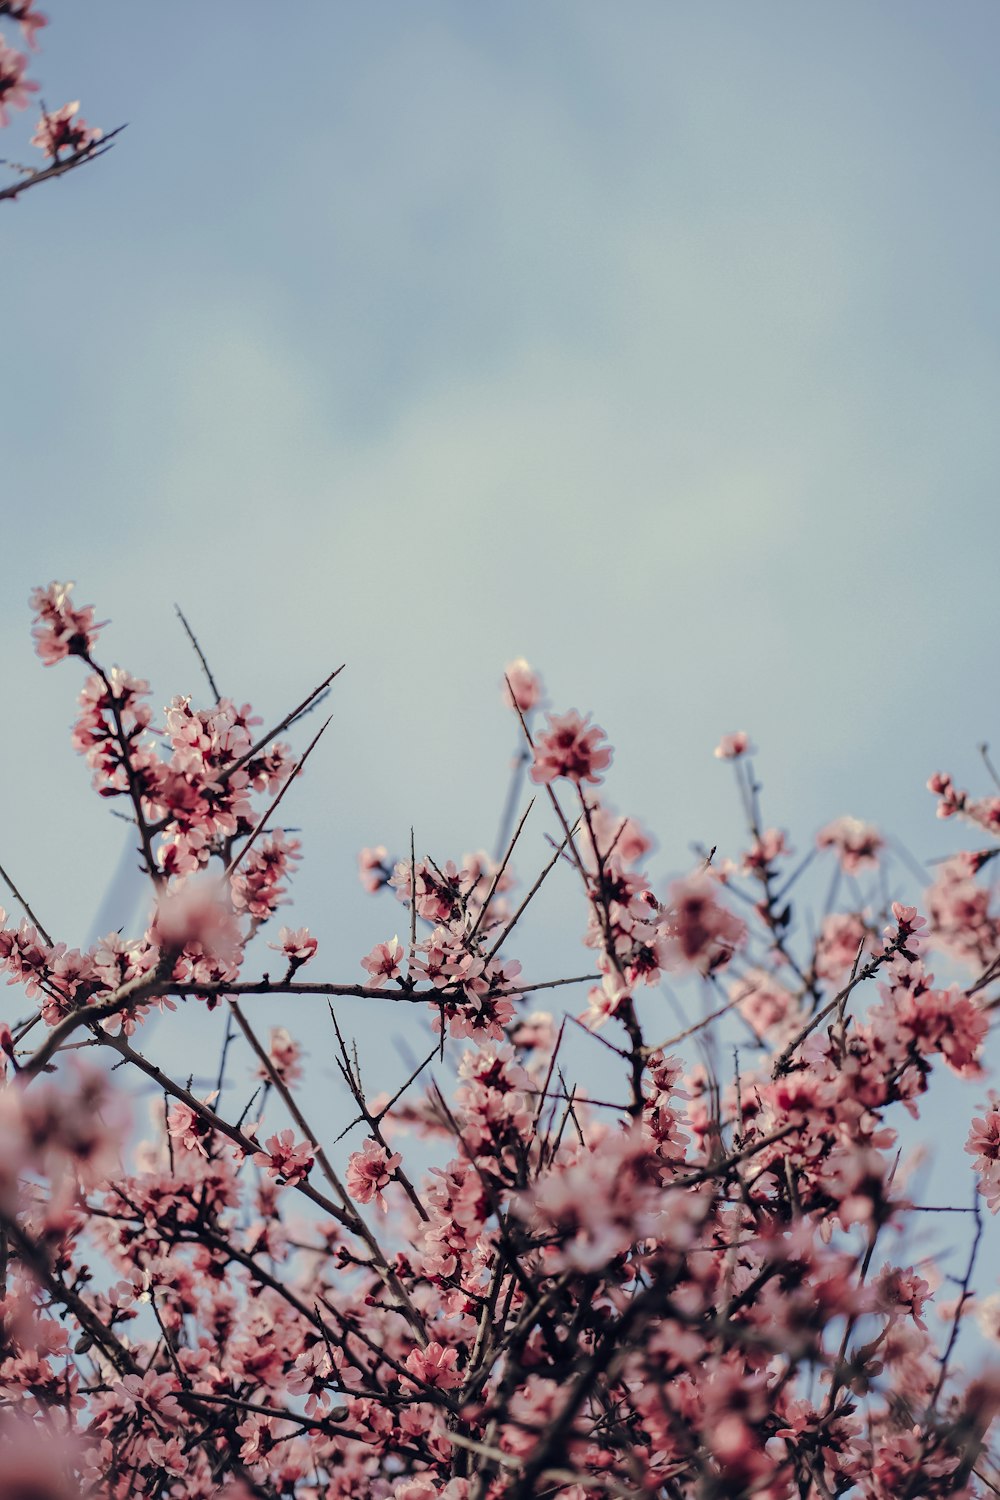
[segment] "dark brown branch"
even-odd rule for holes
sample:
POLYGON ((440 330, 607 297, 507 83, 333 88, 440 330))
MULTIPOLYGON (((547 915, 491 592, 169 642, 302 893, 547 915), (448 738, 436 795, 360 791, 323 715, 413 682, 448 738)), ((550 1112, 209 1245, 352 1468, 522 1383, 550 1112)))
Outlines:
POLYGON ((112 149, 113 140, 127 127, 123 124, 101 138, 101 140, 53 163, 50 167, 29 172, 19 180, 0 189, 0 201, 17 199, 21 193, 46 181, 54 179, 97 159, 112 149))

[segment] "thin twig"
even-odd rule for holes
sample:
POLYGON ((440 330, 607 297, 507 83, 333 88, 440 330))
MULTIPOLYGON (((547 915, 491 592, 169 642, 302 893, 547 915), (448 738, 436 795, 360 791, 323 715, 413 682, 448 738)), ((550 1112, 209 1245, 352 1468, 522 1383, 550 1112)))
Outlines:
POLYGON ((333 1168, 323 1148, 305 1118, 287 1084, 275 1067, 269 1053, 265 1050, 234 999, 230 999, 230 1008, 237 1023, 296 1124, 308 1140, 320 1169, 340 1201, 348 1226, 365 1244, 374 1258, 373 1265, 386 1285, 398 1299, 400 1307, 422 1345, 426 1345, 428 1338, 424 1323, 374 1235, 356 1210, 350 1197, 333 1168))
POLYGON ((279 805, 291 785, 301 772, 305 764, 319 740, 332 720, 332 715, 323 724, 299 760, 272 803, 263 815, 240 850, 230 862, 224 873, 223 879, 228 880, 236 870, 279 805))
POLYGON ((203 669, 216 702, 220 702, 222 696, 203 651, 189 623, 179 605, 175 603, 175 610, 203 669))
POLYGON ((55 179, 104 155, 112 148, 113 139, 127 127, 123 124, 101 138, 100 142, 86 147, 56 162, 50 167, 31 172, 16 182, 0 189, 0 201, 16 199, 21 193, 45 181, 55 179))
POLYGON ((514 849, 534 804, 534 798, 532 798, 520 820, 494 877, 487 895, 480 909, 467 941, 471 943, 483 920, 508 864, 514 849))
POLYGON ((567 830, 567 836, 555 851, 552 858, 544 868, 523 901, 485 957, 487 963, 493 958, 502 946, 547 877, 566 849, 579 826, 579 819, 572 830, 567 830))
POLYGON ((216 779, 224 785, 236 771, 240 769, 257 755, 281 733, 314 704, 315 700, 344 669, 346 664, 343 664, 332 672, 294 709, 289 713, 271 730, 254 743, 243 755, 219 772, 216 779))
POLYGON ((16 901, 36 928, 43 940, 48 946, 52 947, 52 938, 36 916, 27 900, 21 893, 6 870, 0 864, 0 877, 16 901))

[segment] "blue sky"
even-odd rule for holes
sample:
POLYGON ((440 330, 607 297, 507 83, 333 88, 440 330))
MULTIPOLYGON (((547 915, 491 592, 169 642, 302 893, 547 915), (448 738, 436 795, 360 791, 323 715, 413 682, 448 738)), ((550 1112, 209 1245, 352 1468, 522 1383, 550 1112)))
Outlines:
MULTIPOLYGON (((77 679, 72 666, 44 673, 30 654, 26 597, 33 583, 68 577, 109 617, 108 657, 153 680, 158 700, 202 686, 172 609, 179 601, 197 628, 224 690, 275 718, 341 660, 334 721, 299 809, 310 860, 299 909, 345 972, 397 919, 355 891, 354 854, 362 843, 404 845, 410 825, 438 860, 493 842, 514 735, 498 699, 502 664, 523 653, 544 672, 555 706, 592 709, 618 748, 609 795, 658 833, 657 876, 685 869, 692 840, 731 846, 738 829, 735 796, 710 751, 722 731, 746 726, 759 744, 770 816, 804 849, 819 825, 846 811, 893 829, 922 860, 951 846, 923 783, 938 766, 975 783, 978 741, 997 736, 996 479, 1000 456, 997 265, 1000 14, 994 3, 639 3, 274 5, 217 0, 188 25, 174 7, 54 0, 37 70, 50 106, 79 96, 92 123, 129 126, 113 152, 91 168, 2 207, 0 249, 5 267, 2 616, 10 728, 0 744, 3 859, 69 942, 84 940, 122 841, 65 744, 77 679)), ((525 940, 536 974, 574 964, 577 920, 558 891, 525 940)), ((526 838, 524 874, 543 860, 543 819, 526 838)))

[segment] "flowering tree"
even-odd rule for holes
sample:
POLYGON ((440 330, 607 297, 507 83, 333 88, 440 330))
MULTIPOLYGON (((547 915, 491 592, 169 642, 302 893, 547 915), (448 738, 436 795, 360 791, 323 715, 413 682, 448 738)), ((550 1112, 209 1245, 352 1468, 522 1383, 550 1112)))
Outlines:
MULTIPOLYGON (((118 130, 105 136, 101 130, 90 127, 79 114, 79 101, 74 101, 49 111, 44 104, 30 145, 44 154, 45 165, 37 167, 5 162, 16 173, 14 181, 0 187, 0 200, 16 198, 27 189, 64 174, 95 159, 109 149, 118 130)), ((0 128, 10 124, 10 111, 26 109, 39 92, 39 84, 28 75, 29 56, 6 40, 0 27, 0 128)), ((0 21, 16 25, 18 41, 32 52, 38 51, 40 32, 48 25, 48 18, 35 8, 35 0, 0 0, 0 21)))
POLYGON ((998 1492, 988 1433, 1000 1405, 1000 1375, 969 1338, 965 1371, 957 1363, 959 1336, 970 1311, 987 1337, 1000 1336, 1000 1302, 982 1265, 983 1213, 1000 1209, 1000 1095, 969 1121, 952 1204, 920 1204, 901 1151, 940 1070, 977 1079, 1000 981, 1000 925, 984 875, 999 848, 1000 794, 977 799, 935 775, 939 815, 966 820, 978 847, 943 864, 917 915, 877 829, 846 817, 824 827, 809 858, 796 863, 783 833, 765 826, 747 735, 725 735, 715 753, 733 767, 749 830, 744 850, 706 853, 695 869, 658 892, 643 871, 651 840, 603 799, 611 752, 602 730, 572 711, 537 722, 542 684, 524 661, 508 668, 503 691, 523 744, 508 805, 516 811, 524 765, 538 790, 495 860, 483 854, 453 862, 373 846, 359 858, 364 887, 396 906, 402 930, 357 959, 356 973, 327 978, 318 941, 306 928, 274 927, 302 849, 276 822, 323 730, 298 754, 289 746, 336 672, 270 730, 214 688, 207 708, 177 696, 155 720, 146 683, 100 661, 95 613, 58 583, 33 593, 35 649, 47 666, 75 657, 86 670, 73 737, 99 792, 130 820, 150 899, 144 930, 69 951, 11 881, 20 909, 0 930, 0 957, 23 1012, 0 1028, 5 1083, 0 1093, 0 1498, 148 1496, 381 1500, 626 1497, 897 1500, 998 1492), (242 1049, 255 1079, 236 1110, 151 1060, 143 1023, 186 1002, 218 1012, 223 1075, 242 1049), (336 1009, 344 996, 426 1012, 427 1052, 394 1095, 370 1096, 336 1009), (520 917, 549 878, 578 891, 586 961, 529 983, 511 953, 520 917), (344 1109, 306 1107, 295 1014, 327 1004, 353 1136, 339 1145, 344 1109), (950 1211, 969 1234, 949 1295, 937 1264, 913 1260, 909 1240, 926 1213, 950 1211), (552 857, 515 894, 514 864, 528 815, 551 826, 552 857), (148 1137, 133 1147, 123 1073, 153 1082, 161 1099, 148 1137), (811 860, 833 872, 815 931, 794 914, 811 860), (601 1052, 601 1093, 571 1081, 579 1045, 601 1052), (279 995, 287 1024, 262 1035, 259 1011, 279 995), (574 997, 562 1015, 535 1008, 541 990, 574 997), (683 996, 688 1014, 667 1037, 666 995, 683 996), (929 962, 951 964, 962 979, 937 985, 929 962), (717 1064, 726 1037, 740 1042, 732 1071, 717 1064))

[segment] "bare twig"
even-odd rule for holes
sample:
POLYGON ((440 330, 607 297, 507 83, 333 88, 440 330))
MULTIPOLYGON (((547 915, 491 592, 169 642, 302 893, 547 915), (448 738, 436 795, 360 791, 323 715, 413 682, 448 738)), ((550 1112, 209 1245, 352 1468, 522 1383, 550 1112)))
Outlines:
POLYGON ((52 938, 37 917, 26 899, 19 890, 6 870, 0 864, 0 876, 9 891, 33 924, 44 941, 48 946, 52 947, 52 938))
POLYGON ((199 642, 179 605, 175 604, 175 610, 203 669, 216 702, 220 701, 222 696, 213 675, 199 642))
POLYGON ((342 664, 328 675, 299 705, 289 713, 272 729, 253 744, 243 755, 219 772, 217 780, 224 785, 234 774, 263 750, 281 733, 306 712, 339 674, 343 671, 346 664, 342 664))
POLYGON ((229 879, 238 867, 280 804, 288 789, 301 772, 309 757, 332 720, 328 718, 323 724, 299 760, 268 809, 264 813, 240 850, 230 862, 224 873, 223 880, 229 879))

